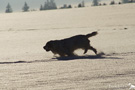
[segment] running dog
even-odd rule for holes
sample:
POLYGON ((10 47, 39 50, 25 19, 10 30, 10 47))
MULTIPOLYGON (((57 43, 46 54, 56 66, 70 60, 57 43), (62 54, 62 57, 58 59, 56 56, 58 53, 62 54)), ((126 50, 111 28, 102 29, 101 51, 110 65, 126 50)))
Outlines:
POLYGON ((57 54, 61 55, 60 56, 60 57, 69 56, 73 56, 75 55, 74 52, 76 49, 82 49, 84 50, 84 54, 87 53, 88 49, 92 50, 95 54, 97 54, 97 50, 90 45, 90 40, 87 38, 94 36, 98 34, 97 32, 92 32, 92 33, 85 35, 78 35, 68 38, 60 40, 54 40, 48 41, 44 47, 43 47, 48 53, 48 51, 52 51, 52 53, 57 54))

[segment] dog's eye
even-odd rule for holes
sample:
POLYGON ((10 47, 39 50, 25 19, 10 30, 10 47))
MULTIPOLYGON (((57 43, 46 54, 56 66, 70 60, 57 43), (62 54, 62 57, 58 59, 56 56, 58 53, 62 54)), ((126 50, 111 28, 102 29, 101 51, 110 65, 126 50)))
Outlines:
POLYGON ((50 42, 46 45, 49 47, 52 47, 52 42, 50 42))

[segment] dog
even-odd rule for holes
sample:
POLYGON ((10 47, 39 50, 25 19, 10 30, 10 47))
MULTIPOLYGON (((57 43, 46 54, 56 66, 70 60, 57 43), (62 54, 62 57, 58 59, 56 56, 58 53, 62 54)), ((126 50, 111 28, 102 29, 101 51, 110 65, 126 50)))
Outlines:
POLYGON ((50 51, 54 54, 58 54, 61 56, 59 57, 71 56, 75 56, 74 51, 77 49, 82 49, 84 50, 84 54, 87 53, 88 49, 92 50, 95 54, 97 54, 97 50, 93 47, 90 45, 90 40, 87 38, 94 36, 98 34, 98 32, 92 32, 92 33, 85 35, 78 35, 68 38, 60 40, 54 40, 48 41, 44 47, 43 47, 47 52, 50 51))

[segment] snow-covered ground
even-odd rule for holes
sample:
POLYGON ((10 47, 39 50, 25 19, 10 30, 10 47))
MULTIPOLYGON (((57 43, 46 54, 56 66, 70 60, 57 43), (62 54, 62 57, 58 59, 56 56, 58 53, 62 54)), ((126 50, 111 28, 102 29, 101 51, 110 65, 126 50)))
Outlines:
POLYGON ((0 14, 0 89, 3 90, 117 90, 128 90, 128 83, 135 85, 135 23, 135 4, 124 4, 126 5, 121 5, 92 7, 57 10, 44 11, 28 12, 24 13, 22 12, 18 13, 4 14, 0 14), (68 58, 59 60, 55 58, 51 52, 46 52, 43 48, 47 41, 52 40, 61 39, 73 36, 79 34, 87 34, 97 30, 99 34, 97 36, 90 38, 92 46, 97 49, 98 53, 103 52, 106 54, 102 56, 95 56, 93 52, 89 51, 85 56, 82 50, 77 50, 76 53, 82 57, 68 58))

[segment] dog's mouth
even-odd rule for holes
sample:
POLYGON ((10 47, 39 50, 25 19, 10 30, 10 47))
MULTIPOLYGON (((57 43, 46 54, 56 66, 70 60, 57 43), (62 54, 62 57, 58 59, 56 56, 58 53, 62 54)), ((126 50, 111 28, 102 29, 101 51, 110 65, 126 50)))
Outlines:
POLYGON ((47 52, 51 50, 45 49, 47 52))

